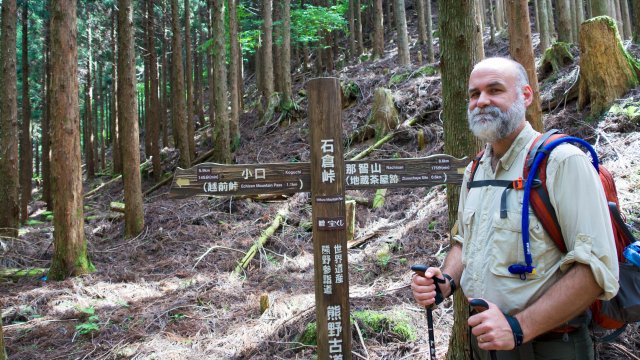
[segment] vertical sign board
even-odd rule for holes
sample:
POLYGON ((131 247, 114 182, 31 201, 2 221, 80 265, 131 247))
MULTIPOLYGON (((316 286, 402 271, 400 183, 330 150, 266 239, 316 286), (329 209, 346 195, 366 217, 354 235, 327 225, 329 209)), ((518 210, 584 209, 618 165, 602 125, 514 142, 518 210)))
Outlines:
POLYGON ((314 270, 316 307, 318 358, 334 360, 351 359, 351 339, 347 253, 345 222, 345 171, 342 141, 342 129, 341 90, 339 80, 335 78, 319 78, 308 81, 307 88, 309 103, 308 113, 311 129, 311 183, 314 259, 314 270))

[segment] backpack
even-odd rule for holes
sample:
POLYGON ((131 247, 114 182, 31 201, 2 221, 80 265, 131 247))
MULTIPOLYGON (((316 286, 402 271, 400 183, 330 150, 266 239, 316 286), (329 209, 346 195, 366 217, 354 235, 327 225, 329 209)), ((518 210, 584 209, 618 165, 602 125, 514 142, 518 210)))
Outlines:
POLYGON ((567 252, 566 247, 555 211, 550 201, 546 183, 546 174, 547 156, 556 146, 567 142, 580 144, 586 148, 590 154, 595 169, 598 173, 608 202, 620 272, 619 277, 620 290, 614 298, 608 301, 596 300, 590 307, 594 323, 605 329, 620 329, 603 341, 609 341, 623 331, 627 323, 640 321, 640 264, 626 260, 634 256, 639 257, 640 243, 636 242, 619 211, 619 203, 613 176, 606 168, 598 164, 598 159, 594 149, 585 140, 558 133, 558 130, 551 130, 539 136, 533 142, 526 157, 523 170, 523 178, 512 181, 504 180, 487 180, 473 181, 480 160, 484 153, 483 149, 473 161, 469 180, 467 185, 469 189, 484 186, 505 186, 501 203, 501 217, 506 217, 505 198, 508 189, 524 190, 522 214, 522 229, 523 245, 526 264, 514 264, 508 267, 511 273, 520 275, 521 280, 526 280, 526 274, 534 272, 529 244, 529 221, 529 204, 543 227, 563 254, 567 252))

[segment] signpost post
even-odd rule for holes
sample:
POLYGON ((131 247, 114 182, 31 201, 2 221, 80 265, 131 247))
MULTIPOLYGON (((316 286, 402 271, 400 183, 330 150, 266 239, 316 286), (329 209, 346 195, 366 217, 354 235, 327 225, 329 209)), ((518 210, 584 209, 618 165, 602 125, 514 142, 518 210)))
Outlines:
POLYGON ((308 81, 307 88, 309 99, 308 113, 311 131, 311 163, 244 164, 232 165, 204 163, 188 169, 177 169, 171 187, 170 196, 178 198, 197 196, 224 196, 266 194, 289 194, 297 192, 311 192, 313 230, 318 359, 351 360, 351 340, 347 251, 345 223, 345 190, 420 187, 429 187, 444 183, 460 184, 468 161, 445 155, 435 155, 424 158, 347 161, 343 160, 341 101, 341 92, 339 80, 335 78, 321 78, 308 81))

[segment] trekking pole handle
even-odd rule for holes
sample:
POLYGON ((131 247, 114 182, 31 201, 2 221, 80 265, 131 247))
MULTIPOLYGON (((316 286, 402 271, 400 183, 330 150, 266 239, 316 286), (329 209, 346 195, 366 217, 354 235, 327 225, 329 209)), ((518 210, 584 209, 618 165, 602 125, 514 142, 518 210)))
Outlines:
MULTIPOLYGON (((474 311, 478 313, 485 311, 489 309, 489 304, 483 299, 479 298, 475 298, 470 301, 469 300, 469 304, 474 311)), ((497 359, 497 355, 495 350, 490 350, 489 352, 492 360, 496 360, 497 359)))

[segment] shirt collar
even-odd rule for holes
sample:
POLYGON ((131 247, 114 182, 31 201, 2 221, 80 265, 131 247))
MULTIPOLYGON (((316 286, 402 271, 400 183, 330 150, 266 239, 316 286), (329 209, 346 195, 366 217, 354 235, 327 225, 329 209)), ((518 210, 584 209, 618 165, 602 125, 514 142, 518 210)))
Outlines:
MULTIPOLYGON (((505 153, 500 160, 499 163, 504 170, 508 171, 515 161, 518 156, 521 152, 527 145, 530 141, 537 133, 528 122, 525 122, 525 126, 505 153)), ((489 160, 492 155, 492 149, 490 144, 486 144, 485 153, 482 160, 489 160)))

